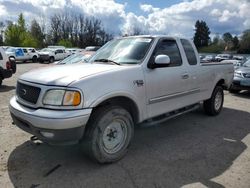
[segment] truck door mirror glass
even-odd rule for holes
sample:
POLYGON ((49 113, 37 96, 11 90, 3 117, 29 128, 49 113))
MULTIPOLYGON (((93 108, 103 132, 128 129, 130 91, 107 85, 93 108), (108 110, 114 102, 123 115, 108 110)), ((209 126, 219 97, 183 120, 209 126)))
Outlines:
POLYGON ((169 65, 170 64, 170 60, 169 56, 165 55, 157 55, 155 58, 155 64, 160 65, 169 65))

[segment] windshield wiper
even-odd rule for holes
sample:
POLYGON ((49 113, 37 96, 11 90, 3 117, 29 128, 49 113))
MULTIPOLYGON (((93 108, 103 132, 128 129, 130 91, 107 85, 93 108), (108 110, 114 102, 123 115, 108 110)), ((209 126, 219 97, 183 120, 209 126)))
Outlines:
POLYGON ((108 59, 97 59, 93 62, 104 62, 111 63, 117 65, 121 65, 121 64, 112 60, 108 59))

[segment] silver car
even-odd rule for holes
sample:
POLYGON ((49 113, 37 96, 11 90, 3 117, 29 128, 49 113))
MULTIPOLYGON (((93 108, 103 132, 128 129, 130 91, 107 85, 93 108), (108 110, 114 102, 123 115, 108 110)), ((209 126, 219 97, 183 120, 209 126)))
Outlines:
POLYGON ((250 92, 250 60, 248 60, 239 68, 235 70, 234 75, 233 82, 229 90, 229 92, 233 93, 237 93, 241 91, 242 90, 249 90, 250 92))

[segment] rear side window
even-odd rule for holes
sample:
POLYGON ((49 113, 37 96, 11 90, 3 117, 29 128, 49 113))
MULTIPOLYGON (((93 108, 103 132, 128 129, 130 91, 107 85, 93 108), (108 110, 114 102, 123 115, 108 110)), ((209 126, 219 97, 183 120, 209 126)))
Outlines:
POLYGON ((171 67, 178 66, 182 65, 182 60, 179 49, 175 40, 162 40, 159 44, 157 48, 155 54, 155 58, 158 55, 168 55, 170 59, 170 65, 167 67, 171 67))
POLYGON ((196 65, 197 63, 197 59, 193 48, 189 41, 184 39, 181 39, 181 42, 183 46, 188 62, 190 65, 196 65))
POLYGON ((3 57, 0 51, 0 60, 3 60, 3 57))
POLYGON ((27 49, 23 49, 24 54, 25 53, 28 53, 27 49))

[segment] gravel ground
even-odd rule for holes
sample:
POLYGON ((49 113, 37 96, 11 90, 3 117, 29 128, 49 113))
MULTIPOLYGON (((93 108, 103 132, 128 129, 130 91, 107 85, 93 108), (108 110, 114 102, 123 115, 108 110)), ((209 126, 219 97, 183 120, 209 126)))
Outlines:
POLYGON ((225 102, 223 111, 218 117, 209 117, 203 114, 202 109, 181 116, 156 126, 136 128, 135 137, 128 153, 122 160, 114 164, 108 165, 100 165, 92 162, 81 153, 79 146, 54 147, 41 143, 36 143, 29 141, 31 135, 22 131, 13 125, 10 116, 8 109, 8 102, 15 92, 15 86, 17 78, 20 74, 45 65, 31 63, 17 64, 18 71, 12 78, 4 80, 3 85, 0 89, 0 187, 34 188, 51 187, 109 187, 160 188, 171 187, 169 188, 186 187, 213 187, 218 188, 227 187, 238 188, 250 188, 250 93, 244 92, 237 95, 232 95, 225 91, 225 102))

